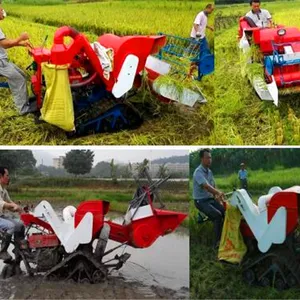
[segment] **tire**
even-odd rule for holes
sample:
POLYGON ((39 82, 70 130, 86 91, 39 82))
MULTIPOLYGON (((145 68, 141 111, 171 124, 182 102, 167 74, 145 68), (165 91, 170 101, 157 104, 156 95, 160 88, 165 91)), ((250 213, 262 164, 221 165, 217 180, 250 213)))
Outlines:
POLYGON ((259 284, 263 287, 267 287, 271 285, 270 279, 267 277, 262 277, 260 281, 259 280, 259 284))
POLYGON ((280 278, 277 278, 275 281, 274 286, 278 291, 282 291, 286 288, 286 284, 284 280, 280 278))
POLYGON ((254 271, 252 269, 248 269, 244 271, 243 274, 243 278, 245 282, 249 285, 252 285, 255 281, 256 277, 254 271))

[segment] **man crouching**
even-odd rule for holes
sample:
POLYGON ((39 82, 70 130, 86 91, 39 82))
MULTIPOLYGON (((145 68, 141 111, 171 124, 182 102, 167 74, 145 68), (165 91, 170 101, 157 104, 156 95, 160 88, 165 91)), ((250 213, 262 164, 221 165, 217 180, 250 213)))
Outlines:
MULTIPOLYGON (((14 64, 10 62, 7 55, 6 50, 13 47, 20 46, 26 47, 28 45, 29 35, 26 33, 22 33, 18 38, 14 39, 7 39, 0 27, 0 75, 6 78, 13 96, 14 102, 21 115, 37 111, 36 101, 29 101, 28 95, 27 86, 26 74, 18 67, 14 64)), ((5 11, 0 7, 0 22, 4 19, 6 15, 5 11)))

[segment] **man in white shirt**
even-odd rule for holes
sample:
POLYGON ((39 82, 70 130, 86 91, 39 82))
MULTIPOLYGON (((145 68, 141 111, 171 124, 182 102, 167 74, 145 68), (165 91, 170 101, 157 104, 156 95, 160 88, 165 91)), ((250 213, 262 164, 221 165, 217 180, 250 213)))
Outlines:
POLYGON ((273 25, 272 19, 271 15, 268 10, 262 9, 260 8, 261 2, 260 0, 251 0, 250 3, 251 8, 252 8, 246 15, 246 17, 251 19, 255 24, 257 27, 261 28, 272 27, 273 25))
MULTIPOLYGON (((209 50, 209 46, 207 41, 205 31, 206 33, 206 28, 211 29, 209 30, 214 31, 214 27, 207 25, 208 21, 208 17, 214 10, 214 5, 212 4, 207 4, 204 10, 199 13, 198 14, 195 19, 194 22, 191 32, 190 36, 191 42, 190 40, 190 45, 187 47, 186 52, 189 55, 194 55, 200 52, 200 54, 206 52, 206 50, 209 50), (200 43, 197 42, 200 41, 200 43)), ((192 63, 190 69, 189 73, 189 77, 192 77, 194 70, 198 68, 198 63, 192 63)))
POLYGON ((195 19, 194 22, 191 33, 190 35, 193 40, 196 39, 200 39, 202 43, 206 45, 207 48, 208 46, 208 45, 205 32, 206 32, 206 28, 211 29, 209 30, 214 31, 214 27, 207 25, 208 21, 208 17, 214 10, 214 5, 212 4, 207 4, 204 10, 199 13, 198 14, 195 19))
POLYGON ((7 210, 14 212, 18 212, 22 211, 21 207, 13 202, 10 198, 6 188, 9 184, 10 181, 9 176, 8 169, 4 167, 0 167, 0 230, 5 231, 5 236, 2 240, 0 252, 0 259, 5 260, 9 260, 12 258, 7 251, 11 241, 12 235, 14 235, 14 241, 21 241, 24 237, 24 233, 25 229, 23 223, 18 220, 13 219, 8 217, 3 214, 7 210))

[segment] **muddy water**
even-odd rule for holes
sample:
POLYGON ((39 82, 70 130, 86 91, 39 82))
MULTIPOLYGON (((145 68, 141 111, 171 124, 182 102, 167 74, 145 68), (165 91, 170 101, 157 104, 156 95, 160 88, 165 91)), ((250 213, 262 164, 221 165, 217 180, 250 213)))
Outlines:
MULTIPOLYGON (((99 284, 72 284, 64 282, 53 282, 43 280, 42 276, 37 276, 30 278, 25 275, 4 280, 0 280, 0 299, 92 299, 109 299, 113 298, 122 299, 135 299, 150 298, 176 299, 189 297, 189 238, 188 231, 183 228, 179 228, 175 233, 160 238, 150 247, 146 249, 136 249, 129 247, 123 247, 115 251, 111 256, 127 252, 132 255, 121 270, 112 272, 107 282, 99 284)), ((122 218, 112 215, 111 219, 118 223, 122 223, 122 218)), ((110 240, 106 249, 114 247, 118 244, 110 240)), ((0 260, 0 270, 4 265, 0 260)))
MULTIPOLYGON (((139 280, 148 285, 158 285, 174 289, 186 288, 189 287, 189 241, 188 230, 180 227, 177 231, 169 235, 159 238, 151 247, 144 249, 136 249, 131 247, 127 247, 116 251, 115 253, 121 254, 123 251, 132 254, 130 258, 120 271, 120 273, 124 275, 125 278, 129 278, 133 280, 139 280)), ((108 249, 113 248, 119 244, 109 240, 108 249)), ((118 218, 113 221, 120 224, 122 224, 123 219, 118 218)))

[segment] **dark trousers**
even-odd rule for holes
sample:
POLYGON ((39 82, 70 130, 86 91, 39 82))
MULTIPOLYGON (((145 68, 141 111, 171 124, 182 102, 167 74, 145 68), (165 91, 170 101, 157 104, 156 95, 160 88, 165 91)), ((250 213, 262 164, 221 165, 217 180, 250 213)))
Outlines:
POLYGON ((247 190, 248 188, 248 186, 247 179, 240 179, 240 187, 243 189, 247 190))
POLYGON ((195 200, 195 204, 196 208, 202 212, 213 222, 214 226, 215 239, 215 243, 218 244, 221 238, 222 231, 225 213, 225 210, 223 206, 213 198, 211 198, 207 199, 195 200))

